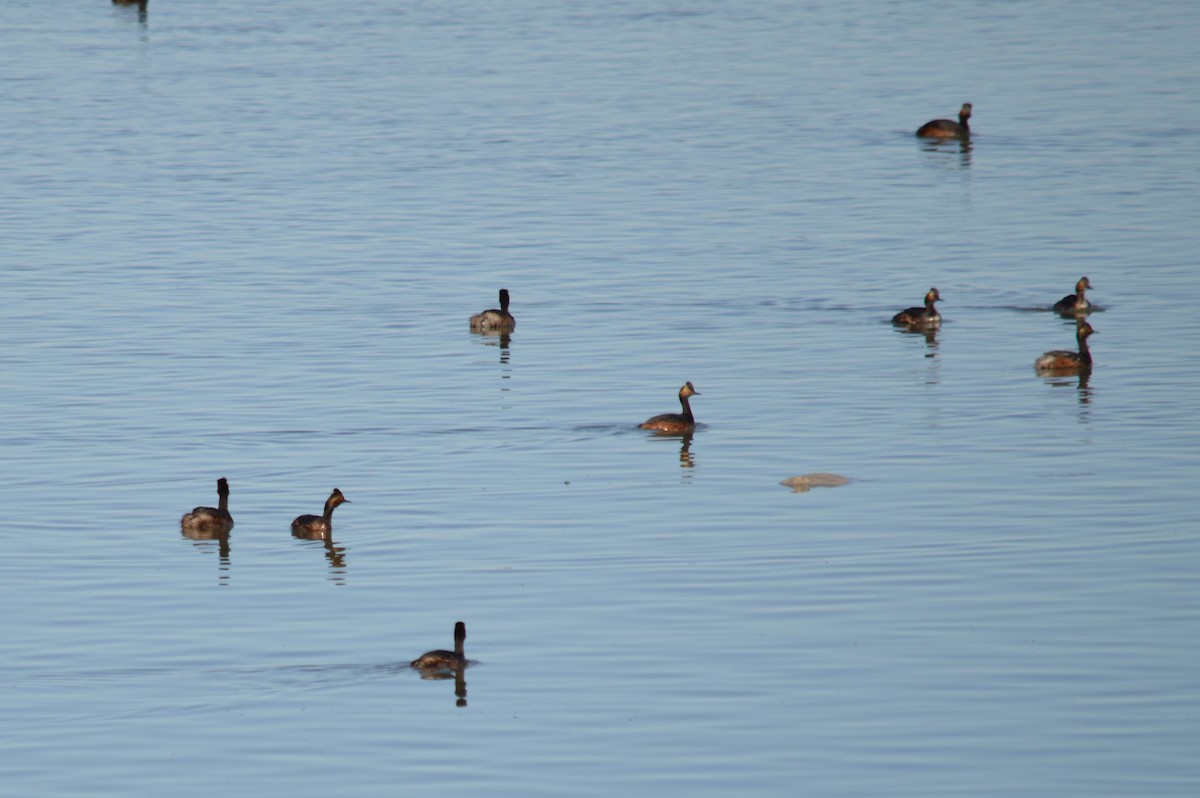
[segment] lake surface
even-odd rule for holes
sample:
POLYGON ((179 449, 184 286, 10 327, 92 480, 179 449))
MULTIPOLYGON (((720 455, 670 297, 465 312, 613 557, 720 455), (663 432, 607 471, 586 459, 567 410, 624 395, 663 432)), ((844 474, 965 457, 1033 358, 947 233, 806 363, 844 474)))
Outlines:
POLYGON ((1200 10, 1192 3, 435 3, 151 3, 144 9, 77 0, 53 5, 0 2, 0 256, 4 517, 0 779, 9 795, 451 795, 1192 796, 1200 792, 1200 399, 1200 104, 1200 10), (1092 281, 1095 368, 1088 379, 1037 377, 1031 364, 1044 350, 1074 348, 1074 323, 1047 311, 1084 274, 1092 281), (226 542, 181 535, 181 513, 214 502, 220 476, 228 477, 236 526, 226 542), (407 663, 426 649, 448 647, 456 620, 467 622, 469 666, 460 681, 425 679, 407 663), (942 329, 931 337, 893 329, 888 319, 933 286, 944 296, 942 329), (701 426, 691 438, 656 436, 635 425, 668 410, 687 379, 701 426), (495 304, 498 287, 511 289, 518 330, 507 340, 468 333, 467 317, 495 304), (290 519, 319 510, 334 485, 347 495, 329 542, 294 539, 290 519), (919 142, 914 129, 974 102, 971 144, 919 142), (779 481, 815 471, 848 476, 849 485, 794 493, 779 481))

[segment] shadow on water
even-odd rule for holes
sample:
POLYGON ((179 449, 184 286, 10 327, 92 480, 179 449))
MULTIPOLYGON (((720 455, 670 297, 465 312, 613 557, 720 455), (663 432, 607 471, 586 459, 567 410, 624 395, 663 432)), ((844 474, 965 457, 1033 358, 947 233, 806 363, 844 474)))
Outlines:
POLYGON ((973 140, 969 138, 964 139, 954 138, 944 139, 918 138, 922 150, 929 153, 952 154, 957 150, 959 165, 965 168, 972 165, 973 140))
POLYGON ((136 10, 137 14, 137 19, 140 25, 146 27, 148 20, 148 0, 112 0, 112 5, 120 8, 127 9, 131 11, 136 10))
POLYGON ((908 327, 894 326, 895 331, 902 336, 919 336, 925 339, 925 347, 924 358, 929 361, 926 366, 927 374, 924 384, 931 385, 937 385, 941 382, 940 373, 942 359, 938 358, 938 337, 941 327, 908 327))
POLYGON ((456 707, 467 707, 467 686, 465 680, 465 669, 473 663, 468 660, 462 667, 433 670, 413 668, 419 672, 422 680, 440 681, 454 679, 454 693, 456 697, 456 707))
POLYGON ((230 540, 231 532, 216 532, 185 528, 181 530, 181 537, 193 541, 194 548, 202 550, 211 548, 213 543, 217 544, 218 554, 219 582, 222 586, 228 585, 230 573, 230 555, 231 551, 230 540))
POLYGON ((895 331, 902 335, 915 336, 920 336, 925 339, 926 347, 925 357, 932 358, 937 357, 938 341, 938 334, 942 328, 938 327, 902 327, 896 326, 895 331))
MULTIPOLYGON (((695 457, 691 450, 694 432, 679 433, 651 432, 649 438, 654 441, 678 441, 680 445, 679 452, 679 467, 685 471, 685 476, 690 478, 688 471, 695 468, 695 457)), ((698 423, 695 429, 700 429, 703 425, 698 423)))
POLYGON ((500 351, 499 358, 500 365, 510 365, 510 356, 511 334, 506 332, 484 332, 473 334, 473 337, 480 338, 481 345, 491 347, 498 347, 500 351))
POLYGON ((345 556, 347 547, 338 545, 332 538, 331 533, 326 533, 306 531, 292 531, 293 537, 304 542, 309 545, 319 543, 323 545, 329 565, 330 572, 329 577, 335 584, 344 585, 347 568, 345 556))
POLYGON ((1092 373, 1092 368, 1081 370, 1077 375, 1047 374, 1039 375, 1046 384, 1058 388, 1073 388, 1077 390, 1077 397, 1079 405, 1083 408, 1091 404, 1093 396, 1093 390, 1090 386, 1090 380, 1092 373))

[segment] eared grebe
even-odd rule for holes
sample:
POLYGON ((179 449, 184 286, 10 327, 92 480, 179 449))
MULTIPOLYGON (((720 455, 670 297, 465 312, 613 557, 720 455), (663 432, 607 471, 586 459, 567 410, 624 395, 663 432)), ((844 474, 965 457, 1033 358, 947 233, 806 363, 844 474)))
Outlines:
POLYGON ((917 137, 940 138, 965 138, 969 136, 970 132, 968 121, 972 113, 972 103, 963 103, 958 116, 958 122, 946 119, 935 119, 921 126, 916 132, 917 137))
POLYGON ((938 290, 935 286, 926 293, 924 307, 910 307, 896 314, 892 319, 892 324, 910 327, 933 327, 940 326, 942 319, 935 306, 936 301, 942 301, 938 290))
POLYGON ((233 528, 234 522, 228 510, 229 488, 227 480, 223 477, 216 481, 220 505, 216 508, 202 506, 194 508, 191 512, 183 515, 181 519, 181 526, 184 530, 214 533, 218 534, 227 532, 233 528))
POLYGON ((500 309, 489 309, 470 317, 470 327, 471 331, 480 333, 495 332, 501 333, 514 331, 516 324, 514 317, 508 311, 510 300, 508 289, 499 289, 499 296, 500 309))
POLYGON ((454 635, 455 647, 453 651, 441 650, 435 650, 427 652, 411 662, 413 668, 426 669, 457 669, 467 665, 467 660, 464 653, 464 642, 466 638, 465 623, 460 621, 455 624, 454 635))
POLYGON ((1080 278, 1075 287, 1076 293, 1065 296, 1053 306, 1053 310, 1061 315, 1070 316, 1089 313, 1092 307, 1086 298, 1085 292, 1092 287, 1088 277, 1084 276, 1080 278))
POLYGON ((689 397, 699 394, 689 380, 681 388, 678 395, 682 408, 682 413, 670 413, 657 415, 640 424, 640 428, 669 433, 685 433, 693 431, 696 423, 689 402, 689 397))
POLYGON ((1037 372, 1061 375, 1079 373, 1090 370, 1092 366, 1092 357, 1086 339, 1095 332, 1086 320, 1080 319, 1077 323, 1077 340, 1079 351, 1056 350, 1048 351, 1036 360, 1034 365, 1037 372))
POLYGON ((349 503, 339 489, 334 488, 324 507, 324 512, 322 516, 308 515, 301 515, 292 522, 292 532, 299 536, 312 536, 320 538, 332 531, 332 515, 334 510, 343 503, 349 503))

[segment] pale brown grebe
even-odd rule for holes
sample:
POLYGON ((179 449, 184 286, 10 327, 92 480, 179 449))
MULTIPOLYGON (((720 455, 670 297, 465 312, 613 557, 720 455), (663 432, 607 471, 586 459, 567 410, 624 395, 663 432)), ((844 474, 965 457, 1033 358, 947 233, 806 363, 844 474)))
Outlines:
POLYGON ((640 424, 640 428, 668 433, 684 433, 693 431, 696 423, 689 402, 689 397, 699 394, 689 380, 681 388, 678 395, 682 408, 682 413, 670 413, 657 415, 640 424))
POLYGON ((455 624, 454 636, 455 646, 454 651, 440 650, 429 651, 411 662, 412 667, 422 669, 460 669, 468 663, 464 653, 464 643, 466 636, 465 623, 460 621, 455 624))
POLYGON ((223 477, 217 480, 217 487, 219 499, 219 506, 215 508, 203 506, 196 507, 189 513, 184 514, 181 519, 181 527, 185 530, 220 534, 230 531, 235 524, 228 510, 229 488, 227 480, 223 477))
POLYGON ((1037 372, 1062 375, 1079 373, 1085 371, 1090 371, 1093 361, 1086 339, 1095 332, 1086 320, 1080 319, 1077 324, 1077 341, 1079 348, 1078 352, 1063 350, 1053 350, 1045 353, 1035 361, 1035 368, 1037 372))
POLYGON ((1085 292, 1092 287, 1088 277, 1084 276, 1076 284, 1076 293, 1065 296, 1052 307, 1054 311, 1065 316, 1071 316, 1088 313, 1093 309, 1086 297, 1085 292))
POLYGON ((292 533, 301 536, 307 536, 322 537, 332 531, 332 515, 334 510, 343 503, 349 503, 339 489, 334 488, 324 507, 324 512, 322 516, 308 515, 301 515, 292 522, 292 533))
POLYGON ((935 286, 926 293, 924 307, 910 307, 896 314, 892 319, 892 324, 910 327, 931 327, 940 326, 942 319, 935 306, 935 302, 941 301, 940 294, 935 286))
POLYGON ((963 103, 958 116, 958 122, 946 119, 936 119, 922 125, 916 132, 916 136, 930 138, 969 138, 970 131, 968 121, 972 114, 972 103, 963 103))
POLYGON ((508 289, 500 289, 499 294, 500 309, 489 309, 470 317, 470 331, 481 333, 494 332, 514 332, 516 324, 514 317, 508 311, 510 300, 508 289))

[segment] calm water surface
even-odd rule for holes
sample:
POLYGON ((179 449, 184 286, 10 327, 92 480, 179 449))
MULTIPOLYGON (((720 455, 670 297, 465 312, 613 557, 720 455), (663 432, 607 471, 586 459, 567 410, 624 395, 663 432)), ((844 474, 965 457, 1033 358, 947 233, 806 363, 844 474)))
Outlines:
POLYGON ((1197 532, 1200 200, 1199 11, 1190 3, 692 3, 322 4, 150 3, 144 12, 95 0, 44 5, 1 2, 0 257, 4 515, 0 778, 13 795, 295 794, 612 795, 653 789, 674 795, 1195 795, 1200 788, 1200 544, 1197 532), (1074 346, 1074 324, 1046 311, 1084 273, 1093 281, 1096 368, 1089 379, 1036 377, 1031 363, 1044 350, 1074 346), (225 543, 182 537, 179 515, 214 500, 217 476, 230 479, 236 528, 225 543), (468 623, 465 684, 420 678, 406 663, 425 649, 447 647, 455 620, 468 623), (648 435, 636 423, 671 410, 686 379, 703 426, 689 439, 648 435), (936 285, 944 296, 942 331, 929 337, 894 330, 887 320, 936 285), (509 287, 519 328, 509 341, 470 335, 466 317, 494 304, 498 287, 509 287), (293 539, 290 519, 317 511, 334 485, 347 495, 329 542, 293 539), (913 129, 974 102, 971 144, 917 142, 913 129), (847 475, 850 485, 796 494, 778 482, 811 471, 847 475))

